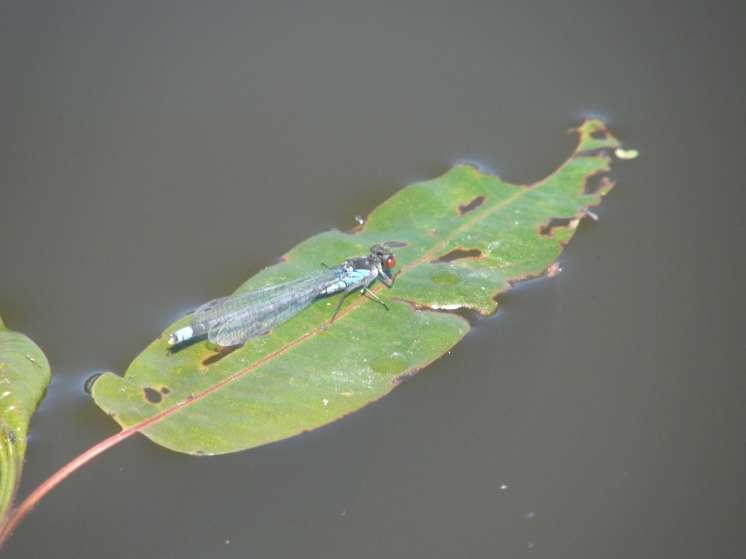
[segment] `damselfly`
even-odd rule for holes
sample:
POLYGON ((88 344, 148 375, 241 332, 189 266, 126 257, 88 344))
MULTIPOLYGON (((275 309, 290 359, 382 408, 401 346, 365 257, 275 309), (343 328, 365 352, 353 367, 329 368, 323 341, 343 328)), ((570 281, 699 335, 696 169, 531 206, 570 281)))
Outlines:
POLYGON ((307 307, 317 298, 341 292, 342 296, 330 320, 336 317, 346 296, 357 289, 370 298, 388 308, 385 303, 368 287, 378 278, 389 288, 393 286, 394 278, 391 272, 396 264, 394 254, 380 245, 374 245, 367 256, 348 259, 338 266, 326 268, 316 273, 286 282, 213 300, 199 307, 192 313, 191 324, 172 333, 167 341, 170 346, 175 346, 197 338, 207 337, 208 341, 222 347, 239 345, 254 337, 267 333, 276 326, 289 319, 307 307))

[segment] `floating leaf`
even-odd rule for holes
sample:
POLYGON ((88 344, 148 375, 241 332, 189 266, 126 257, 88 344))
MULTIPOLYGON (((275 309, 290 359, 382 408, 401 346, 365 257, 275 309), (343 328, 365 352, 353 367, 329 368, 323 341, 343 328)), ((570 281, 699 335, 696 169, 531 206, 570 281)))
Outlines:
POLYGON ((49 364, 41 349, 25 335, 7 329, 0 317, 0 519, 4 519, 8 509, 11 504, 20 479, 26 447, 27 431, 31 416, 42 398, 51 376, 49 364))
POLYGON ((401 271, 391 291, 376 283, 374 290, 388 302, 389 311, 361 296, 349 296, 334 324, 326 325, 339 296, 322 299, 269 334, 253 340, 233 352, 219 356, 204 341, 171 353, 166 342, 170 333, 188 323, 187 317, 171 325, 133 361, 123 378, 107 372, 94 383, 92 393, 98 405, 125 428, 135 427, 161 446, 191 454, 211 454, 238 451, 286 438, 334 421, 385 395, 407 376, 413 374, 452 348, 470 329, 469 323, 457 314, 437 311, 468 308, 485 315, 496 311, 496 297, 516 281, 558 271, 553 264, 589 207, 597 205, 613 185, 604 175, 609 166, 609 152, 620 145, 599 120, 590 120, 579 126, 579 145, 569 159, 550 176, 532 185, 512 185, 468 165, 458 165, 437 179, 407 186, 374 210, 355 233, 332 231, 312 237, 291 250, 280 263, 263 270, 238 289, 246 290, 288 280, 319 269, 321 262, 337 263, 351 256, 365 255, 372 244, 389 242, 395 248, 401 271))

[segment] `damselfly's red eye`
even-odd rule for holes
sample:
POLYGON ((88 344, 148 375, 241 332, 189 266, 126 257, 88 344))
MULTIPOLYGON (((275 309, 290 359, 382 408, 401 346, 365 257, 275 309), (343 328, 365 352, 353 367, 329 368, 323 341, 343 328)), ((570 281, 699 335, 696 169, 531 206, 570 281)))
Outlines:
POLYGON ((393 255, 389 255, 384 262, 384 266, 388 269, 392 269, 396 264, 396 260, 394 256, 393 255))

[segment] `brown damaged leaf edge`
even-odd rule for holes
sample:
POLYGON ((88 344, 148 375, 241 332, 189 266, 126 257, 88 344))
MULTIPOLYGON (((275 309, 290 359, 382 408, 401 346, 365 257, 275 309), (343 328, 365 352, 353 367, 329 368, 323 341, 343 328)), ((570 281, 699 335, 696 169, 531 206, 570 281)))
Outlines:
POLYGON ((595 194, 604 189, 609 189, 614 186, 614 182, 604 173, 600 173, 591 176, 586 179, 584 190, 585 194, 591 195, 595 194))
POLYGON ((577 218, 573 217, 574 218, 553 218, 548 222, 544 224, 539 227, 539 233, 544 236, 553 236, 554 230, 560 227, 567 227, 577 218))
MULTIPOLYGON (((160 422, 190 405, 205 398, 226 386, 240 379, 276 357, 285 353, 312 338, 324 330, 324 326, 319 326, 290 341, 286 345, 260 358, 249 366, 239 370, 206 389, 183 400, 176 402, 145 420, 122 430, 85 451, 57 471, 38 487, 10 513, 6 523, 0 529, 0 545, 5 541, 19 523, 49 491, 78 469, 100 454, 131 436, 144 430, 160 422)), ((607 156, 610 148, 601 149, 596 145, 602 138, 609 139, 606 128, 600 123, 593 123, 598 127, 589 133, 587 138, 581 137, 578 145, 572 155, 550 175, 535 183, 528 185, 487 212, 476 212, 471 216, 449 236, 416 259, 400 269, 399 276, 404 275, 414 267, 433 260, 447 248, 450 238, 479 220, 484 219, 498 209, 506 205, 522 194, 552 178, 566 162, 593 150, 601 151, 607 156)), ((339 312, 336 320, 341 320, 365 302, 365 297, 355 300, 339 312)), ((485 201, 478 197, 465 205, 458 208, 463 215, 471 213, 485 201)), ((601 178, 597 190, 608 191, 614 184, 601 178)), ((397 384, 405 378, 412 376, 417 371, 409 371, 397 377, 393 384, 397 384)), ((527 277, 509 280, 510 285, 527 277)), ((373 292, 381 291, 381 285, 374 287, 373 292)))

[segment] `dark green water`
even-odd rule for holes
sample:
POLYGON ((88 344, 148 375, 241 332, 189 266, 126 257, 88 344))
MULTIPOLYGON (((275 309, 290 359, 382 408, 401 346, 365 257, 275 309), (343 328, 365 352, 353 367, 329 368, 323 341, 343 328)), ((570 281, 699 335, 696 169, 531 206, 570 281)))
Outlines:
POLYGON ((417 4, 243 5, 236 3, 47 3, 5 2, 0 10, 0 311, 8 326, 28 333, 44 348, 53 366, 54 380, 33 422, 21 494, 25 494, 66 461, 116 429, 81 390, 84 378, 101 369, 119 371, 168 323, 194 304, 227 292, 301 240, 330 227, 346 228, 406 183, 438 175, 459 159, 477 160, 510 181, 529 182, 546 175, 567 156, 575 140, 564 132, 587 114, 600 114, 627 145, 641 149, 641 157, 614 169, 619 184, 600 209, 600 222, 584 222, 563 258, 559 277, 521 285, 506 296, 496 317, 481 321, 456 349, 381 401, 327 428, 285 442, 230 456, 198 459, 170 453, 139 436, 106 453, 48 496, 18 530, 3 552, 3 558, 474 557, 630 558, 741 557, 746 553, 745 399, 743 326, 744 70, 743 6, 620 2, 417 4))

